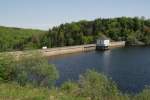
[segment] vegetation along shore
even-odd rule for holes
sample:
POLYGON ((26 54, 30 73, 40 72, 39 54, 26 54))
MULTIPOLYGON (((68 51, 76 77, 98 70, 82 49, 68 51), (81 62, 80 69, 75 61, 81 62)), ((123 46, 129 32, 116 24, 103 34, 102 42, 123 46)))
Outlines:
POLYGON ((0 81, 1 79, 0 86, 0 99, 3 100, 149 100, 150 98, 150 91, 149 87, 147 87, 142 91, 138 94, 132 94, 122 93, 114 82, 103 74, 101 74, 93 70, 87 70, 87 72, 79 76, 79 80, 75 82, 74 81, 70 81, 66 82, 59 87, 55 86, 55 82, 59 77, 59 73, 55 67, 55 66, 48 64, 48 63, 47 59, 46 59, 41 56, 37 57, 37 55, 33 55, 30 57, 23 57, 19 60, 13 59, 13 56, 7 55, 1 55, 0 58, 0 81))

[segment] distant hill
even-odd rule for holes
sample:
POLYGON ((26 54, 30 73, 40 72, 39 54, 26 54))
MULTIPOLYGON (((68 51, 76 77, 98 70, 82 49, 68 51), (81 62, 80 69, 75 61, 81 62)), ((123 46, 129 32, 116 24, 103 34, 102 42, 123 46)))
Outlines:
POLYGON ((45 31, 38 30, 28 29, 18 28, 10 27, 6 27, 0 26, 0 51, 8 51, 16 49, 14 50, 20 50, 26 47, 28 48, 30 43, 29 43, 31 38, 34 36, 37 36, 45 32, 45 31))

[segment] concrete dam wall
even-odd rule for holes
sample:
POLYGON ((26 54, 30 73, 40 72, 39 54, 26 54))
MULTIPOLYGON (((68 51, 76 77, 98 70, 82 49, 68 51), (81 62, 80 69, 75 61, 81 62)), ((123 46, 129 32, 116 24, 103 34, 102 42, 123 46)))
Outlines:
POLYGON ((40 52, 45 56, 51 56, 65 54, 73 53, 78 52, 82 52, 86 51, 95 50, 96 46, 96 44, 88 44, 90 45, 86 45, 74 46, 62 47, 49 49, 41 50, 40 52))

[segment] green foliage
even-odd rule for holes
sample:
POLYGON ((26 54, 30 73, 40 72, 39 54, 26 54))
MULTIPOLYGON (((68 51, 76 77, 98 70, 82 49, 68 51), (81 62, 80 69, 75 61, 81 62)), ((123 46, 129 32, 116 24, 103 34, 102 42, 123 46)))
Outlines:
POLYGON ((3 81, 7 81, 11 80, 11 76, 13 76, 11 74, 13 69, 11 65, 14 63, 14 59, 13 61, 14 58, 10 55, 4 54, 0 54, 0 80, 3 81))
POLYGON ((68 81, 69 82, 65 82, 61 87, 61 91, 62 91, 67 94, 69 94, 73 96, 79 96, 80 92, 80 89, 78 84, 74 82, 68 81))
POLYGON ((145 45, 150 45, 150 20, 148 19, 140 18, 136 17, 132 18, 128 17, 122 17, 118 18, 112 18, 102 19, 100 18, 93 21, 87 21, 83 20, 83 21, 69 23, 63 24, 57 27, 54 27, 48 31, 33 30, 29 29, 14 28, 0 27, 0 51, 22 50, 31 49, 37 49, 46 46, 50 48, 53 47, 57 47, 68 46, 86 44, 95 43, 97 38, 102 37, 100 36, 104 35, 109 38, 113 41, 118 41, 122 40, 127 41, 128 46, 129 45, 145 45))
POLYGON ((143 39, 143 41, 144 41, 146 45, 150 45, 150 32, 146 32, 148 33, 145 33, 145 35, 143 39))
POLYGON ((53 65, 48 64, 48 60, 46 58, 38 56, 32 56, 34 55, 27 57, 23 57, 18 60, 14 60, 11 58, 10 60, 10 57, 4 57, 6 56, 1 57, 0 62, 0 76, 1 80, 8 81, 14 81, 23 86, 27 84, 31 84, 35 86, 40 86, 51 87, 53 86, 55 81, 58 77, 58 73, 56 69, 53 65))
POLYGON ((3 84, 5 83, 1 84, 0 85, 0 90, 3 90, 1 91, 0 92, 0 99, 3 100, 49 100, 50 91, 46 88, 40 88, 42 87, 36 88, 32 87, 34 86, 28 86, 30 85, 22 87, 17 84, 13 83, 10 84, 8 83, 3 84))
POLYGON ((36 30, 29 29, 13 28, 4 27, 0 26, 0 51, 6 51, 17 50, 21 50, 25 49, 26 45, 28 45, 29 41, 30 43, 31 37, 33 37, 35 35, 37 36, 42 33, 44 33, 44 31, 36 30))
POLYGON ((58 77, 58 73, 55 67, 49 64, 48 63, 47 59, 43 57, 44 58, 39 57, 35 56, 37 57, 23 58, 20 60, 15 64, 14 65, 15 70, 14 73, 15 77, 14 75, 14 80, 15 80, 21 85, 25 85, 29 83, 34 85, 35 86, 49 86, 47 87, 54 85, 54 83, 53 83, 58 77))
POLYGON ((141 93, 134 95, 130 96, 126 94, 122 94, 117 88, 116 84, 113 83, 111 79, 109 79, 104 75, 94 71, 90 70, 87 71, 87 72, 80 77, 79 82, 74 82, 68 81, 70 82, 65 82, 60 88, 56 88, 54 87, 50 89, 43 87, 35 87, 32 85, 21 86, 13 82, 7 83, 0 83, 0 99, 3 100, 149 100, 150 98, 150 91, 149 87, 146 87, 141 93))
POLYGON ((0 84, 0 90, 2 90, 4 91, 0 91, 0 100, 88 100, 82 97, 78 97, 72 96, 68 94, 63 93, 63 92, 56 89, 55 88, 50 90, 47 88, 38 87, 36 88, 32 86, 29 86, 31 85, 25 86, 23 87, 13 83, 10 84, 6 83, 4 84, 0 84))
POLYGON ((115 100, 119 100, 120 96, 120 93, 118 89, 114 83, 112 81, 102 74, 100 74, 94 71, 88 70, 90 71, 87 71, 84 75, 80 76, 79 84, 81 88, 81 95, 86 96, 84 97, 89 97, 93 100, 111 100, 109 99, 115 100))
POLYGON ((130 32, 127 38, 127 43, 130 45, 136 45, 138 41, 137 38, 136 34, 133 33, 135 32, 130 32))
POLYGON ((85 44, 89 44, 93 42, 94 41, 92 36, 83 36, 83 43, 85 44))
MULTIPOLYGON (((68 24, 68 23, 60 25, 59 27, 55 27, 48 32, 49 35, 47 36, 51 36, 51 47, 62 46, 63 43, 63 46, 74 45, 87 44, 91 43, 95 43, 96 39, 101 36, 104 35, 107 37, 108 37, 114 41, 122 41, 120 40, 127 41, 128 46, 129 45, 141 45, 145 44, 149 45, 150 44, 149 39, 150 41, 150 37, 149 35, 150 29, 149 20, 147 19, 140 18, 136 17, 132 18, 128 17, 120 17, 122 18, 117 18, 101 19, 97 19, 93 21, 83 21, 75 22, 68 24)), ((46 44, 49 45, 49 44, 50 43, 46 44)))
POLYGON ((135 96, 133 100, 150 100, 150 87, 146 87, 143 91, 135 96))

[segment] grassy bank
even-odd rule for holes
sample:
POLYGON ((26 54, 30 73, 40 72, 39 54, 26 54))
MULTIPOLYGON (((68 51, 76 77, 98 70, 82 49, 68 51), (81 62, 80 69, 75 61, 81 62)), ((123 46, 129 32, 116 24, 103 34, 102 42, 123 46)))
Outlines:
POLYGON ((0 100, 150 100, 150 89, 145 89, 140 93, 136 95, 132 96, 128 94, 123 94, 117 89, 116 85, 114 85, 108 86, 108 84, 104 78, 103 76, 99 77, 97 76, 102 75, 92 71, 92 72, 87 72, 88 76, 83 78, 86 78, 86 80, 82 79, 80 79, 81 83, 67 82, 65 83, 59 88, 54 87, 50 89, 49 88, 41 87, 35 87, 31 85, 21 86, 19 84, 15 83, 1 83, 0 86, 0 100), (96 77, 98 79, 95 79, 96 77), (95 78, 94 77, 95 75, 95 78), (92 78, 89 78, 90 77, 92 78))

